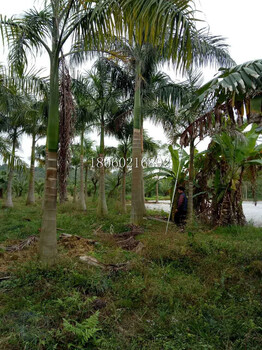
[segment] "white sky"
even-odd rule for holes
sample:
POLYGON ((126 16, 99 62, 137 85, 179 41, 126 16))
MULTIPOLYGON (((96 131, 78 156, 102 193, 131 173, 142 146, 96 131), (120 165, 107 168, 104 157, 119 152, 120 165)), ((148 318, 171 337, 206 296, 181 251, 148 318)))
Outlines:
MULTIPOLYGON (((251 60, 262 58, 261 29, 262 0, 249 0, 248 2, 239 0, 196 0, 197 9, 204 13, 199 15, 200 18, 204 18, 209 25, 210 31, 213 35, 220 35, 226 38, 227 42, 230 46, 230 53, 232 58, 239 64, 251 60)), ((19 15, 24 11, 34 6, 38 7, 42 0, 1 0, 1 6, 0 13, 9 17, 13 15, 19 15)), ((145 122, 145 128, 149 130, 150 135, 156 140, 160 140, 162 143, 166 141, 162 128, 153 126, 150 122, 145 122)), ((22 140, 23 158, 27 161, 30 154, 30 149, 31 141, 26 136, 22 140)), ((217 70, 211 70, 208 68, 204 70, 205 79, 210 80, 217 70)), ((37 57, 37 66, 46 67, 47 59, 37 57)), ((2 41, 0 43, 0 62, 4 61, 2 41)), ((107 144, 111 145, 115 142, 111 139, 107 139, 107 144)), ((175 79, 175 74, 172 72, 167 72, 175 79)))

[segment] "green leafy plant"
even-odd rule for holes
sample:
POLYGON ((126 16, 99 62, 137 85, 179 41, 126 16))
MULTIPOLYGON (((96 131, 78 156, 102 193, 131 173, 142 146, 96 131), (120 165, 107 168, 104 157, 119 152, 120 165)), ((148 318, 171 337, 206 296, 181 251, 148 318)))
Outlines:
POLYGON ((79 322, 75 322, 75 324, 70 323, 67 319, 63 319, 63 325, 65 330, 75 335, 77 339, 77 344, 71 344, 73 343, 68 344, 68 348, 79 349, 86 349, 86 345, 92 343, 96 342, 95 336, 98 331, 102 330, 98 327, 99 321, 98 319, 99 315, 99 311, 96 312, 96 313, 91 316, 87 319, 80 323, 79 322))

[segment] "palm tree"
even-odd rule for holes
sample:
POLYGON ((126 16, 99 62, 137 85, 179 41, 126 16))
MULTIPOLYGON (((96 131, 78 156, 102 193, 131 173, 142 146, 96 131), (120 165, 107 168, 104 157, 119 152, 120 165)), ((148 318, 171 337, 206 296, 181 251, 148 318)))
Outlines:
POLYGON ((32 136, 31 158, 30 165, 29 181, 28 190, 28 194, 26 202, 26 205, 30 205, 35 204, 34 186, 35 180, 34 176, 35 170, 36 143, 40 138, 44 136, 44 133, 46 129, 44 117, 45 118, 47 107, 45 101, 36 101, 31 103, 30 110, 26 115, 25 124, 25 132, 32 136))
POLYGON ((74 41, 78 41, 81 38, 85 38, 85 50, 93 48, 104 41, 103 36, 104 29, 112 30, 112 26, 115 25, 117 29, 122 27, 122 17, 119 17, 119 9, 116 18, 114 9, 116 6, 111 7, 110 1, 86 2, 71 0, 50 0, 44 2, 45 5, 43 9, 39 11, 34 8, 25 13, 21 18, 14 18, 8 19, 1 17, 0 21, 0 25, 3 36, 11 46, 10 59, 14 68, 21 74, 27 62, 26 51, 39 53, 43 49, 47 52, 50 62, 50 92, 47 133, 47 162, 44 203, 42 225, 39 248, 41 261, 48 264, 52 264, 55 260, 57 252, 56 229, 57 173, 57 155, 59 135, 59 63, 64 46, 74 37, 74 41))
MULTIPOLYGON (((57 171, 57 160, 59 117, 59 76, 58 71, 60 56, 64 46, 73 35, 76 44, 84 37, 85 50, 93 48, 106 39, 104 31, 108 29, 108 34, 113 34, 121 35, 123 31, 128 29, 129 38, 134 37, 140 43, 145 40, 155 44, 162 43, 167 40, 169 44, 168 53, 176 62, 184 67, 190 63, 192 56, 192 39, 190 35, 194 26, 194 19, 191 1, 185 0, 160 1, 150 0, 122 0, 118 2, 111 0, 85 2, 73 0, 49 0, 41 12, 34 9, 29 11, 20 19, 10 19, 0 18, 1 29, 11 44, 12 48, 10 57, 15 67, 20 73, 26 61, 26 49, 40 51, 43 47, 47 52, 50 59, 50 98, 47 137, 48 151, 48 161, 46 175, 46 186, 40 244, 40 255, 43 262, 50 264, 54 262, 56 255, 56 205, 57 191, 56 187, 57 171)), ((135 128, 140 127, 139 119, 140 109, 141 62, 137 62, 135 112, 135 128)), ((136 128, 134 135, 134 140, 138 147, 141 139, 136 128)), ((200 47, 199 40, 195 40, 196 48, 200 47)), ((141 179, 139 168, 137 173, 139 183, 141 179)), ((202 57, 210 57, 211 51, 202 57)), ((194 30, 195 36, 198 31, 194 30)))
MULTIPOLYGON (((112 135, 116 137, 119 142, 119 144, 116 150, 116 157, 120 160, 120 166, 122 170, 122 176, 121 180, 122 184, 121 197, 120 199, 121 203, 121 210, 126 214, 126 179, 128 168, 127 169, 128 162, 128 158, 130 158, 132 150, 132 142, 133 126, 133 122, 126 120, 122 123, 118 125, 113 121, 107 125, 107 131, 112 135)), ((119 115, 121 115, 123 111, 120 107, 119 115)))
MULTIPOLYGON (((131 66, 135 76, 134 115, 133 152, 132 156, 134 165, 132 171, 132 203, 131 222, 135 224, 141 224, 143 217, 144 210, 143 199, 143 186, 141 160, 142 158, 142 140, 143 120, 146 114, 142 111, 147 103, 152 97, 152 92, 156 92, 156 98, 160 98, 176 104, 181 100, 181 94, 184 90, 183 87, 176 84, 171 84, 167 82, 168 79, 162 75, 157 74, 157 65, 170 57, 168 48, 166 46, 163 51, 145 41, 142 45, 137 42, 133 41, 131 45, 125 42, 119 45, 119 52, 123 55, 132 57, 131 66), (161 84, 164 80, 166 84, 161 84)), ((192 35, 192 46, 193 44, 191 61, 187 62, 188 57, 181 58, 176 57, 178 66, 188 63, 194 63, 198 65, 203 65, 208 57, 211 61, 215 61, 222 63, 232 64, 232 60, 229 57, 227 52, 219 40, 215 42, 214 38, 193 32, 192 35)), ((178 37, 179 41, 179 33, 175 33, 178 37)), ((180 47, 182 51, 185 49, 180 47)))
POLYGON ((90 139, 85 139, 84 142, 84 148, 83 146, 84 152, 84 158, 83 156, 84 162, 84 192, 85 202, 88 195, 88 177, 90 169, 92 164, 92 160, 95 156, 95 153, 92 147, 93 145, 93 141, 88 140, 90 139))
POLYGON ((84 164, 84 157, 87 152, 91 150, 92 143, 85 141, 85 133, 88 129, 90 131, 91 127, 95 124, 96 119, 94 113, 94 103, 93 97, 91 98, 91 94, 89 90, 89 86, 84 79, 79 77, 78 79, 73 80, 72 90, 75 98, 76 108, 76 131, 80 136, 80 192, 79 194, 80 206, 85 212, 86 210, 85 182, 84 179, 84 166, 86 169, 86 175, 85 177, 87 181, 87 164, 84 164))
MULTIPOLYGON (((142 94, 143 82, 146 81, 146 74, 149 62, 152 62, 149 71, 161 61, 172 59, 175 67, 182 70, 189 67, 193 63, 198 66, 202 66, 208 62, 217 62, 223 65, 231 65, 232 61, 223 42, 220 37, 214 37, 204 30, 196 30, 194 13, 192 1, 177 1, 173 0, 161 1, 125 0, 118 2, 122 7, 125 20, 130 16, 135 15, 135 22, 129 20, 124 23, 128 31, 128 39, 121 42, 114 40, 109 50, 118 51, 113 53, 117 60, 121 59, 125 62, 129 63, 134 73, 135 79, 135 91, 133 112, 134 116, 133 149, 132 190, 132 201, 131 222, 135 224, 141 224, 144 210, 142 191, 143 193, 142 169, 141 165, 142 153, 142 125, 143 117, 141 113, 143 100, 142 94)), ((75 46, 75 50, 79 50, 83 47, 83 43, 79 42, 75 46)), ((81 60, 84 56, 78 53, 76 59, 81 60)))
POLYGON ((13 207, 12 194, 12 184, 16 159, 20 164, 20 160, 16 158, 16 149, 19 143, 18 140, 21 135, 24 131, 24 122, 25 116, 28 110, 28 101, 26 96, 22 96, 14 85, 8 87, 6 95, 2 97, 2 112, 6 114, 2 114, 1 126, 2 130, 1 131, 7 132, 10 141, 12 145, 11 148, 11 152, 8 156, 8 173, 7 196, 4 207, 11 208, 13 207))
POLYGON ((92 105, 93 115, 96 115, 96 124, 99 128, 100 132, 100 150, 98 160, 98 165, 100 174, 99 179, 99 193, 97 211, 98 215, 103 216, 107 215, 108 211, 107 207, 105 191, 105 170, 104 166, 105 148, 105 143, 104 139, 108 123, 112 123, 112 119, 115 119, 116 113, 119 109, 120 101, 122 97, 129 89, 129 82, 128 75, 119 67, 112 62, 104 59, 100 59, 95 63, 93 68, 86 77, 86 96, 92 100, 92 105))
POLYGON ((74 129, 75 117, 75 104, 73 100, 71 79, 69 71, 66 65, 65 59, 62 57, 61 61, 60 74, 60 109, 59 132, 59 140, 58 163, 58 173, 59 195, 60 203, 64 203, 67 199, 67 181, 69 172, 70 164, 70 145, 74 135, 75 127, 74 129))
POLYGON ((76 203, 77 189, 77 175, 78 169, 80 165, 81 153, 81 146, 78 144, 74 144, 76 145, 71 145, 71 155, 72 153, 71 160, 71 167, 73 168, 74 172, 74 184, 73 199, 73 203, 76 203))

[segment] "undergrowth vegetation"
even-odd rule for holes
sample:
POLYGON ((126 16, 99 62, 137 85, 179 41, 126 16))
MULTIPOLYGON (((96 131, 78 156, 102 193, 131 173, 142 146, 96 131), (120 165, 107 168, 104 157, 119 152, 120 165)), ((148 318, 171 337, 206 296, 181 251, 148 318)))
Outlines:
MULTIPOLYGON (((199 226, 190 231, 179 232, 173 224, 165 235, 165 223, 144 219, 144 232, 135 238, 144 243, 144 249, 137 253, 119 248, 111 237, 115 234, 129 230, 129 215, 118 214, 116 203, 111 203, 110 213, 106 219, 97 219, 95 210, 96 204, 89 201, 86 215, 68 202, 58 210, 58 235, 63 232, 96 240, 96 244, 83 254, 83 247, 73 253, 69 246, 59 245, 59 259, 57 265, 47 269, 39 265, 37 254, 37 245, 33 245, 19 252, 7 252, 0 250, 1 269, 0 277, 10 276, 10 279, 0 281, 0 350, 10 350, 96 349, 103 350, 152 350, 215 349, 260 350, 262 346, 261 278, 262 274, 262 229, 251 227, 230 227, 207 231, 199 226), (90 255, 104 263, 111 264, 129 262, 128 269, 123 271, 111 271, 89 266, 79 260, 79 255, 90 255)), ((21 200, 17 200, 15 209, 0 210, 0 238, 2 246, 10 245, 31 235, 39 235, 41 203, 33 207, 25 207, 21 200)))

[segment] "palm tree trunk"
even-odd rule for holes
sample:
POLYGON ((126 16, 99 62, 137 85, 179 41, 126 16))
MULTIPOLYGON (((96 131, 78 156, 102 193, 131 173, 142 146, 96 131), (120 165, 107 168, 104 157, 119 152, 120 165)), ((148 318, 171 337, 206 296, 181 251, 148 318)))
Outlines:
POLYGON ((55 260, 57 252, 56 224, 56 217, 57 195, 57 152, 50 152, 49 150, 48 154, 47 169, 46 174, 45 189, 44 206, 43 211, 42 226, 40 234, 40 240, 39 245, 40 257, 42 262, 48 265, 53 264, 55 260))
POLYGON ((12 150, 11 160, 10 160, 8 177, 7 190, 7 195, 4 207, 7 208, 11 208, 13 207, 12 194, 12 186, 14 171, 15 150, 16 144, 16 131, 14 131, 13 141, 12 150))
POLYGON ((93 182, 94 188, 93 197, 93 201, 94 201, 96 196, 97 190, 97 181, 95 182, 93 182))
POLYGON ((189 182, 188 201, 188 223, 191 224, 193 223, 193 189, 194 171, 194 153, 195 149, 194 144, 194 140, 193 137, 190 141, 190 152, 189 171, 189 182))
POLYGON ((34 185, 35 164, 35 146, 36 140, 35 142, 36 137, 34 133, 32 136, 32 142, 31 157, 31 161, 29 179, 29 187, 28 194, 27 198, 26 205, 30 205, 35 204, 34 185))
POLYGON ((136 77, 135 90, 134 113, 134 129, 133 133, 132 154, 132 191, 131 214, 131 224, 138 225, 142 224, 144 211, 143 191, 142 182, 142 168, 141 163, 142 159, 141 134, 141 63, 137 61, 136 68, 136 77))
MULTIPOLYGON (((143 174, 143 169, 141 166, 141 199, 143 211, 143 216, 146 213, 145 198, 144 180, 143 176, 144 172, 143 174)), ((142 159, 142 156, 141 157, 142 159)))
POLYGON ((75 166, 75 171, 74 184, 73 199, 73 203, 76 203, 77 191, 77 166, 75 166))
POLYGON ((85 201, 86 201, 88 196, 87 189, 88 172, 88 165, 86 164, 84 168, 85 170, 85 181, 84 179, 85 185, 85 190, 84 188, 85 196, 85 201))
POLYGON ((82 130, 81 135, 81 147, 80 164, 80 197, 80 205, 82 210, 86 211, 86 201, 85 194, 84 177, 84 165, 83 161, 84 145, 84 130, 82 130))
POLYGON ((50 98, 49 102, 48 125, 47 132, 48 154, 45 185, 45 190, 43 210, 42 225, 40 236, 39 247, 40 259, 44 264, 49 265, 53 264, 55 262, 57 253, 57 235, 56 224, 57 202, 57 155, 59 135, 59 75, 58 71, 59 63, 57 47, 58 38, 59 38, 57 23, 54 23, 53 42, 53 55, 50 59, 51 63, 50 80, 50 98))
POLYGON ((7 195, 4 207, 7 208, 11 208, 15 205, 13 205, 12 196, 12 189, 13 173, 14 173, 13 168, 10 168, 8 176, 7 193, 7 195))
MULTIPOLYGON (((47 173, 48 157, 48 144, 46 139, 46 147, 45 162, 45 174, 47 173)), ((42 211, 44 208, 45 194, 46 188, 44 184, 43 198, 42 201, 42 211)))
POLYGON ((98 201, 97 214, 102 217, 108 214, 105 191, 105 176, 104 157, 104 136, 105 130, 103 117, 102 116, 101 126, 100 145, 100 154, 99 156, 101 160, 101 166, 99 172, 100 173, 99 180, 99 194, 98 201))
MULTIPOLYGON (((141 183, 142 188, 141 193, 141 198, 143 209, 143 215, 146 214, 145 197, 144 180, 144 173, 142 165, 141 166, 141 177, 142 185, 141 183)), ((141 113, 140 117, 141 123, 140 131, 141 135, 141 161, 143 157, 144 147, 143 130, 143 117, 141 113)), ((142 110, 142 106, 141 104, 141 108, 142 110)))
POLYGON ((159 202, 159 181, 157 178, 156 187, 156 204, 160 203, 159 202))
POLYGON ((126 213, 126 163, 127 159, 126 161, 126 156, 124 156, 125 164, 124 168, 123 169, 122 183, 121 200, 121 206, 123 213, 126 213))

